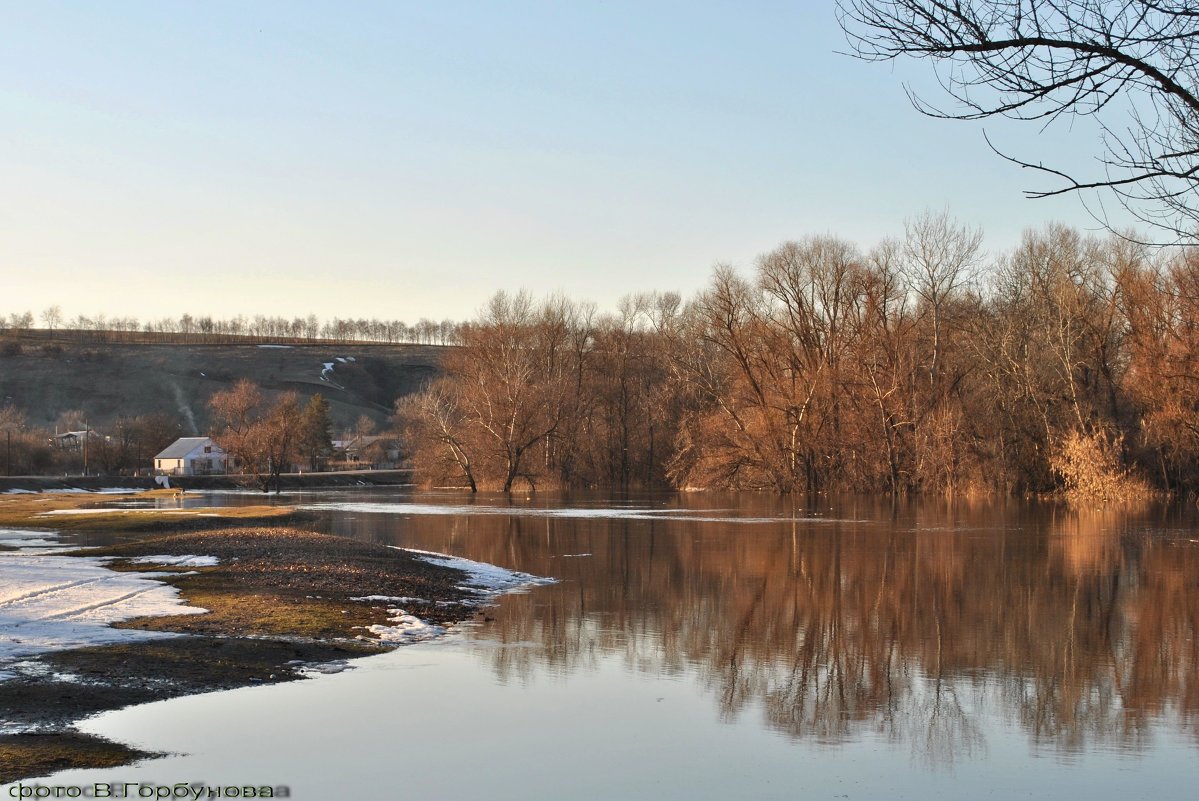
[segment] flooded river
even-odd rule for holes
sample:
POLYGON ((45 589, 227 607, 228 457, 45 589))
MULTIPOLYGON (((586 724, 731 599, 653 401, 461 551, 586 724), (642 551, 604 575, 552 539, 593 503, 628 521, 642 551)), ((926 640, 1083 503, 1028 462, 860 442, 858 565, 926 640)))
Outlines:
MULTIPOLYGON (((770 497, 704 495, 471 497, 461 494, 363 490, 285 496, 318 512, 325 530, 361 540, 445 552, 559 580, 510 596, 455 636, 359 661, 352 670, 307 681, 174 700, 108 714, 88 722, 84 729, 171 756, 118 770, 64 772, 48 783, 141 782, 287 787, 299 799, 732 799, 1191 798, 1199 780, 1199 520, 1178 506, 1111 512, 1018 504, 834 500, 812 505, 770 497)), ((211 495, 188 503, 229 503, 230 496, 211 495)))

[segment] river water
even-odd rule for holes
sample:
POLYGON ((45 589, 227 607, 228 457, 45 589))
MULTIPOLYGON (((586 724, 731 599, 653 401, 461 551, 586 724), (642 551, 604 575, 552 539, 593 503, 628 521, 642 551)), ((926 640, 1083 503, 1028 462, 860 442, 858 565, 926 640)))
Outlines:
MULTIPOLYGON (((84 729, 170 756, 118 770, 63 772, 50 783, 137 782, 288 786, 294 799, 730 799, 1194 798, 1199 777, 1199 520, 1186 508, 1152 506, 1119 512, 1009 503, 961 504, 842 499, 806 503, 770 497, 703 495, 468 497, 459 493, 365 490, 311 493, 283 498, 316 509, 326 530, 356 539, 454 554, 559 580, 512 596, 452 637, 357 661, 353 670, 301 682, 186 698, 110 713, 85 723, 84 729)), ((259 502, 259 497, 211 495, 187 503, 259 502)))

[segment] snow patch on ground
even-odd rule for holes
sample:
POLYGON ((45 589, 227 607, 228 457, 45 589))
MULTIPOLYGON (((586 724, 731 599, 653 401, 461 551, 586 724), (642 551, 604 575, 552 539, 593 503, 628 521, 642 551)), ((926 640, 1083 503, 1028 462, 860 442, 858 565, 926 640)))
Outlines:
POLYGON ((0 546, 6 546, 21 549, 37 550, 49 547, 60 547, 61 543, 53 533, 42 530, 29 530, 0 528, 0 546))
POLYGON ((387 618, 390 625, 377 624, 366 627, 367 631, 374 635, 382 642, 392 644, 407 644, 424 641, 438 637, 446 633, 445 627, 428 623, 400 608, 391 608, 387 612, 394 617, 387 618))
POLYGON ((219 558, 212 556, 184 555, 180 556, 164 555, 152 555, 133 558, 128 560, 132 563, 179 567, 212 567, 219 564, 219 558))
POLYGON ((335 366, 336 362, 322 362, 323 368, 319 377, 320 381, 325 382, 338 389, 344 389, 342 387, 332 380, 331 376, 335 366))
MULTIPOLYGON (((526 591, 529 586, 556 583, 555 579, 543 578, 485 563, 435 552, 391 546, 408 552, 427 562, 459 570, 467 573, 467 579, 459 588, 476 594, 479 602, 484 602, 499 594, 526 591)), ((400 645, 431 640, 445 635, 450 629, 424 621, 399 606, 388 607, 388 625, 376 624, 364 628, 382 643, 400 645)), ((395 603, 417 602, 422 599, 373 595, 352 598, 357 601, 379 601, 395 603)))
POLYGON ((330 675, 340 673, 354 668, 346 660, 338 660, 333 662, 323 663, 312 663, 294 662, 289 664, 297 665, 299 672, 303 675, 310 675, 317 674, 330 675))
POLYGON ((400 548, 429 563, 467 572, 468 578, 459 588, 487 595, 526 591, 529 587, 556 583, 555 579, 535 576, 531 574, 510 570, 494 565, 436 552, 413 549, 400 548))
POLYGON ((619 508, 601 507, 574 507, 558 508, 540 507, 438 504, 402 504, 378 502, 325 502, 301 505, 297 508, 308 510, 333 510, 360 513, 374 513, 400 515, 448 515, 461 516, 470 515, 548 518, 655 520, 729 524, 763 524, 784 522, 825 523, 847 523, 868 521, 818 516, 741 517, 719 515, 724 510, 714 509, 696 510, 638 507, 619 508))
POLYGON ((57 556, 32 553, 0 553, 0 672, 12 661, 51 651, 176 635, 112 628, 109 624, 143 616, 199 614, 208 610, 188 606, 178 596, 178 590, 153 579, 167 574, 117 572, 107 569, 101 559, 57 556))
POLYGON ((376 601, 396 604, 411 603, 428 603, 429 600, 415 597, 399 596, 369 595, 365 596, 351 597, 349 600, 365 602, 376 601))

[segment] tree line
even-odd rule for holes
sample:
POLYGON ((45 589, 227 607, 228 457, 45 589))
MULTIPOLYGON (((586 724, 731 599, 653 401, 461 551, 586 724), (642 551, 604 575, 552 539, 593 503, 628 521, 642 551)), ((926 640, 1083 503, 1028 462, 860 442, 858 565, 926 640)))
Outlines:
POLYGON ((227 319, 184 314, 177 318, 169 317, 143 321, 135 317, 118 317, 78 315, 72 318, 66 317, 59 306, 46 307, 37 318, 31 311, 0 314, 0 332, 70 338, 82 342, 126 342, 165 341, 192 344, 293 341, 317 344, 350 344, 358 342, 399 344, 450 345, 457 342, 458 323, 448 319, 436 321, 425 318, 411 324, 398 320, 338 318, 323 320, 314 315, 303 317, 238 316, 227 319))
POLYGON ((1199 250, 1157 251, 1118 236, 1092 237, 1056 224, 1028 232, 1012 251, 986 259, 980 233, 944 215, 928 213, 908 222, 903 236, 866 249, 829 235, 788 242, 759 257, 750 273, 717 265, 706 288, 686 302, 673 293, 627 297, 615 315, 560 297, 537 302, 527 294, 497 294, 475 320, 459 326, 459 346, 446 354, 443 376, 397 404, 398 418, 412 447, 414 464, 426 480, 476 488, 672 486, 678 488, 796 491, 1075 493, 1107 497, 1199 489, 1199 250))

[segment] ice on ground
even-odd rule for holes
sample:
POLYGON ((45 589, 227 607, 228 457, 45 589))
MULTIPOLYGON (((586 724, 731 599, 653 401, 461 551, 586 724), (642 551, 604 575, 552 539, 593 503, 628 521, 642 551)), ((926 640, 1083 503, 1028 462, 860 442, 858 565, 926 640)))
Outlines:
POLYGON ((61 547, 61 542, 53 533, 42 530, 31 530, 0 528, 0 546, 6 546, 21 549, 41 549, 49 547, 61 547))
POLYGON ((529 587, 556 583, 555 579, 535 576, 531 574, 506 569, 495 565, 440 553, 415 549, 399 548, 408 552, 429 563, 467 572, 468 578, 459 588, 489 595, 523 591, 529 587))
POLYGON ((0 555, 0 671, 11 661, 51 651, 176 635, 112 628, 109 624, 144 616, 199 614, 208 610, 185 605, 177 590, 153 579, 165 574, 117 572, 107 569, 101 559, 13 553, 0 555))
POLYGON ((4 494, 37 494, 36 491, 24 489, 15 488, 13 489, 6 490, 4 494))
POLYGON ((376 624, 366 627, 366 630, 373 634, 382 642, 396 644, 405 644, 433 639, 447 633, 444 627, 428 623, 414 616, 399 608, 388 609, 388 613, 394 616, 387 619, 391 625, 376 624))
POLYGON ((347 359, 339 356, 340 357, 336 357, 336 362, 346 363, 347 359))
POLYGON ((350 600, 364 602, 369 602, 374 601, 397 604, 410 603, 429 603, 429 600, 416 597, 400 596, 370 595, 366 596, 351 597, 350 600))
POLYGON ((333 662, 323 663, 300 663, 299 672, 304 675, 320 674, 329 675, 340 673, 354 668, 346 660, 338 660, 333 662))
MULTIPOLYGON (((476 594, 482 600, 502 593, 521 592, 534 585, 557 583, 555 579, 543 578, 485 563, 436 552, 390 546, 411 553, 426 562, 456 569, 467 573, 467 579, 459 588, 476 594)), ((398 607, 390 607, 388 625, 375 624, 365 628, 383 643, 401 645, 433 639, 448 633, 446 627, 428 623, 398 607)), ((389 601, 395 603, 416 602, 422 599, 373 595, 352 598, 357 601, 389 601)))
POLYGON ((128 559, 131 563, 179 567, 211 567, 219 564, 219 559, 214 556, 184 555, 180 556, 166 555, 152 555, 128 559))
POLYGON ((300 509, 317 511, 332 510, 359 513, 375 513, 404 515, 503 516, 548 518, 654 520, 730 524, 749 524, 792 523, 797 522, 823 524, 840 523, 865 523, 870 521, 812 515, 756 517, 720 516, 721 509, 690 510, 671 508, 627 507, 562 507, 504 506, 480 504, 441 504, 362 502, 325 502, 301 505, 300 509))
POLYGON ((576 553, 574 554, 562 554, 560 558, 575 558, 590 557, 594 554, 590 553, 576 553))

